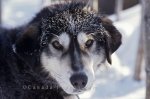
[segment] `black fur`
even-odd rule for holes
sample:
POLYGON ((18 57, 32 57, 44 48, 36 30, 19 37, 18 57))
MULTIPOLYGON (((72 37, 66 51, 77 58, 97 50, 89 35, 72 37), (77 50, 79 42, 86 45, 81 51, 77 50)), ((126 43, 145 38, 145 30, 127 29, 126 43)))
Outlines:
POLYGON ((102 22, 102 23, 104 27, 108 32, 110 36, 108 39, 106 36, 105 40, 106 38, 106 47, 105 45, 106 52, 106 56, 109 63, 111 64, 111 58, 110 57, 112 53, 113 53, 118 49, 122 42, 121 43, 122 36, 119 31, 114 27, 116 26, 113 26, 112 21, 105 17, 103 17, 101 18, 102 22))
MULTIPOLYGON (((0 61, 0 99, 63 99, 63 96, 67 95, 60 87, 57 83, 53 78, 48 76, 48 72, 44 71, 42 65, 41 67, 40 57, 41 53, 46 50, 47 46, 53 35, 50 33, 43 34, 43 28, 42 24, 43 18, 45 19, 55 17, 58 13, 58 15, 62 13, 63 12, 68 11, 71 13, 75 13, 76 9, 82 10, 82 8, 87 4, 83 2, 73 2, 71 3, 62 4, 51 6, 52 7, 47 7, 40 11, 33 20, 24 26, 14 29, 9 29, 11 30, 1 28, 0 39, 0 56, 1 54, 0 61), (50 88, 46 89, 39 88, 33 88, 33 86, 38 87, 47 86, 50 88), (25 88, 28 86, 32 86, 32 88, 25 88)), ((111 23, 108 23, 100 19, 99 15, 97 18, 97 24, 102 23, 103 26, 105 30, 109 32, 110 37, 104 37, 105 44, 99 41, 99 45, 101 44, 105 47, 107 60, 111 63, 110 54, 111 54, 120 46, 121 42, 121 35, 111 23)), ((94 25, 93 28, 89 29, 91 28, 86 29, 86 31, 95 29, 94 25)), ((53 32, 55 31, 51 29, 47 31, 54 33, 53 32)), ((89 26, 88 22, 87 23, 89 26)))
MULTIPOLYGON (((17 37, 18 33, 23 30, 18 29, 12 30, 6 31, 8 30, 1 29, 0 38, 0 56, 1 54, 0 63, 0 99, 63 99, 62 95, 63 93, 61 89, 55 84, 57 84, 52 78, 48 78, 48 73, 44 72, 42 72, 42 68, 40 67, 40 63, 38 59, 39 58, 38 56, 40 53, 27 56, 28 55, 20 55, 14 52, 12 48, 12 45, 14 45, 16 40, 14 40, 20 37, 17 37), (50 88, 46 89, 42 89, 42 87, 46 87, 48 86, 50 88), (37 87, 41 87, 40 89, 35 88, 34 90, 33 86, 37 87), (26 88, 30 86, 32 87, 30 88, 26 88), (30 56, 31 58, 28 57, 30 56)), ((26 48, 29 50, 32 50, 30 49, 26 48)), ((37 48, 33 46, 35 45, 32 46, 35 48, 37 48)))

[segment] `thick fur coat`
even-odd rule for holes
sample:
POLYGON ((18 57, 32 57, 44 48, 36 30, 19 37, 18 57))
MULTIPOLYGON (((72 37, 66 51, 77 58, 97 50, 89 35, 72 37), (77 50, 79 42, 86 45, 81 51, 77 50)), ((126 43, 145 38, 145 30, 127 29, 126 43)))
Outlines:
MULTIPOLYGON (((84 16, 84 14, 86 19, 85 23, 78 24, 76 31, 82 30, 91 32, 98 28, 103 29, 107 32, 108 37, 104 37, 106 36, 105 34, 102 40, 106 42, 97 41, 99 45, 103 46, 105 55, 105 59, 111 64, 111 54, 117 50, 121 43, 121 35, 111 22, 95 13, 96 16, 88 16, 88 13, 84 13, 81 11, 85 6, 86 4, 82 2, 70 2, 72 3, 60 4, 51 6, 43 9, 27 24, 23 26, 13 29, 7 29, 1 28, 0 33, 0 99, 64 99, 64 97, 71 96, 71 94, 66 93, 58 83, 56 79, 50 75, 49 71, 45 70, 45 69, 42 65, 41 60, 41 56, 42 52, 49 53, 48 45, 52 38, 54 34, 57 35, 59 34, 58 30, 61 31, 68 31, 70 32, 75 31, 64 22, 59 22, 63 15, 66 15, 63 13, 71 13, 75 15, 84 16), (90 21, 92 17, 96 21, 90 21), (89 24, 96 24, 99 26, 91 25, 89 24), (68 28, 64 28, 65 25, 68 28), (89 28, 83 28, 87 26, 89 28)), ((101 35, 97 34, 95 39, 100 39, 101 35)))

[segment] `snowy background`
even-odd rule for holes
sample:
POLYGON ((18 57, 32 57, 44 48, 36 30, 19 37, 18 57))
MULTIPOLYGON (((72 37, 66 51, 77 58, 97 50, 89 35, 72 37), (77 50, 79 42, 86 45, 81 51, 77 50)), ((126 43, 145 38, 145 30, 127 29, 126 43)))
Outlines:
MULTIPOLYGON (((145 78, 144 65, 143 63, 142 77, 142 81, 138 82, 134 80, 133 81, 133 76, 135 64, 135 62, 137 50, 139 39, 140 27, 141 5, 137 5, 133 7, 122 12, 120 21, 114 21, 114 25, 119 29, 123 36, 123 43, 122 45, 112 57, 113 64, 110 66, 102 66, 98 72, 97 73, 97 79, 95 83, 95 87, 90 91, 80 96, 83 99, 144 99, 145 97, 145 78)), ((2 22, 3 26, 10 28, 22 25, 30 21, 35 15, 43 6, 42 4, 42 0, 32 0, 3 0, 2 22)), ((113 16, 109 16, 110 19, 115 20, 115 15, 111 15, 113 16)))

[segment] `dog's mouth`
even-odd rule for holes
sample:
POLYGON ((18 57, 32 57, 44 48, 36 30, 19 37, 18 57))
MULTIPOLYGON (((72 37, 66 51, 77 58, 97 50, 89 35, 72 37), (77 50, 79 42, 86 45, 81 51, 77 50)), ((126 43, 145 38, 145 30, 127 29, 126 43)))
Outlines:
POLYGON ((87 90, 85 89, 74 89, 73 92, 76 92, 81 93, 87 90))
POLYGON ((70 94, 81 94, 87 91, 86 89, 74 89, 72 93, 70 94))
POLYGON ((88 91, 92 89, 92 85, 90 88, 77 89, 75 89, 71 90, 73 91, 70 90, 70 91, 66 93, 71 94, 78 95, 79 94, 83 94, 83 93, 88 91))
POLYGON ((73 95, 81 94, 91 89, 82 88, 84 89, 77 89, 73 88, 73 90, 71 86, 71 88, 68 88, 68 90, 63 90, 68 94, 75 94, 73 95))

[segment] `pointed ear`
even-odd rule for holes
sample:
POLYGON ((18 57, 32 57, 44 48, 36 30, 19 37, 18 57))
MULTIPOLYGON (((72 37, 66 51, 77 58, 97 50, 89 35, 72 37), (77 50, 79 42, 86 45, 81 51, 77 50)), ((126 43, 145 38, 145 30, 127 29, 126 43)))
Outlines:
POLYGON ((38 45, 38 40, 37 42, 38 38, 38 34, 39 30, 38 29, 37 24, 33 24, 33 25, 28 26, 24 28, 23 29, 19 35, 17 40, 16 41, 15 45, 16 53, 24 54, 25 55, 30 54, 34 52, 38 45))
POLYGON ((116 26, 113 26, 112 21, 105 17, 100 20, 102 20, 102 24, 107 31, 109 35, 109 37, 106 37, 106 38, 105 42, 106 40, 105 48, 106 56, 109 63, 111 64, 111 54, 113 53, 118 49, 122 42, 121 40, 122 36, 120 32, 114 27, 116 26))

